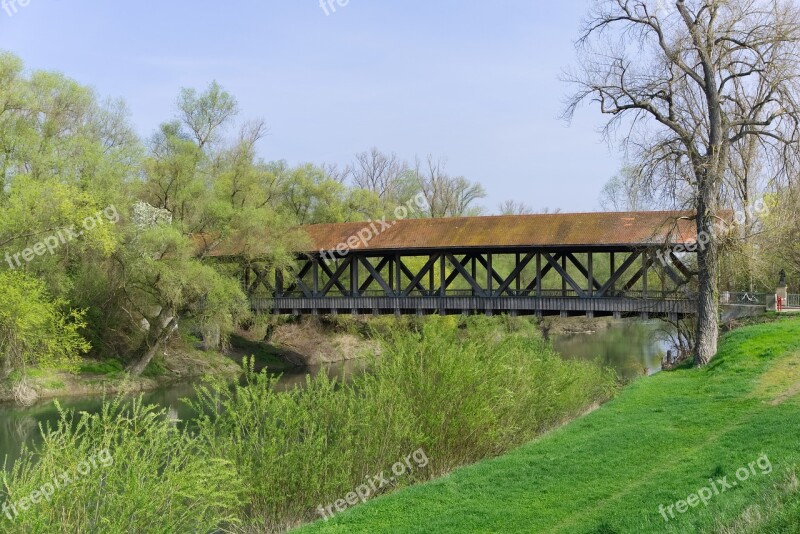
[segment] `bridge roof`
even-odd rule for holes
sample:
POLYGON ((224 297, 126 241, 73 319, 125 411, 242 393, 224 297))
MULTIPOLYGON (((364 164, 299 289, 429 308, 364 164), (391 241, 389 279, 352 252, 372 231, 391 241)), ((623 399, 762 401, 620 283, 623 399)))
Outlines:
POLYGON ((312 252, 341 250, 395 251, 406 250, 541 247, 546 248, 569 247, 610 247, 627 248, 663 244, 688 244, 696 242, 696 230, 693 212, 660 211, 656 212, 608 212, 494 216, 430 219, 410 219, 387 222, 388 227, 378 222, 358 222, 312 225, 304 227, 311 240, 312 252))

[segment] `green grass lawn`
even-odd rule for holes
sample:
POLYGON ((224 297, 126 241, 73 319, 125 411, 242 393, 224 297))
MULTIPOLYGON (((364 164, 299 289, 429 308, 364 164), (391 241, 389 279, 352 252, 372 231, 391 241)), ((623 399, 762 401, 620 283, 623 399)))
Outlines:
MULTIPOLYGON (((592 413, 506 455, 464 468, 430 483, 397 491, 304 528, 301 532, 385 532, 414 533, 513 532, 588 533, 645 532, 800 532, 796 478, 789 472, 800 460, 800 319, 783 319, 773 323, 750 326, 725 335, 718 357, 705 369, 684 369, 640 380, 627 387, 617 398, 592 413), (659 505, 669 506, 723 477, 736 482, 736 471, 764 455, 768 456, 773 472, 764 475, 758 466, 748 480, 679 515, 667 523, 659 512, 659 505)), ((392 466, 374 466, 377 473, 392 466)))

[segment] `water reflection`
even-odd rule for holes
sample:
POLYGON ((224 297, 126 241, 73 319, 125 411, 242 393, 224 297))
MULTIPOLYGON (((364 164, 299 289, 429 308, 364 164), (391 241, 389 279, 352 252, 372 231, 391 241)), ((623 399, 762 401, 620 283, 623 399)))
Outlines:
MULTIPOLYGON (((18 456, 20 447, 24 443, 30 445, 40 442, 39 425, 55 424, 60 417, 54 403, 51 399, 43 402, 31 408, 23 408, 10 405, 0 405, 0 465, 7 455, 9 467, 18 456)), ((195 398, 194 389, 199 381, 173 384, 168 387, 143 394, 144 403, 165 407, 170 420, 187 421, 195 416, 196 412, 182 400, 195 398)), ((319 366, 284 373, 274 388, 278 391, 286 391, 305 384, 306 376, 324 372, 330 377, 348 380, 356 373, 363 369, 363 362, 353 360, 344 363, 319 366)), ((86 397, 69 398, 59 401, 64 409, 92 413, 99 411, 103 401, 102 397, 86 397)))
MULTIPOLYGON (((622 378, 632 378, 646 373, 650 374, 659 371, 666 344, 658 339, 658 332, 662 326, 659 322, 644 323, 623 321, 595 334, 578 334, 552 337, 552 342, 557 351, 566 358, 598 360, 604 365, 613 367, 622 378)), ((0 405, 0 461, 8 455, 9 465, 18 455, 21 444, 34 444, 40 439, 39 425, 54 424, 58 419, 58 412, 51 400, 30 408, 0 405)), ((186 421, 197 415, 182 399, 193 398, 196 383, 185 382, 144 394, 144 403, 166 407, 171 419, 186 421)), ((305 384, 308 374, 326 373, 331 377, 348 379, 364 369, 365 362, 357 360, 284 373, 276 386, 276 390, 285 391, 305 384)), ((95 412, 101 408, 102 398, 66 398, 61 404, 67 410, 95 412)))
POLYGON ((605 366, 614 368, 622 379, 631 379, 644 374, 650 375, 661 370, 662 361, 669 344, 664 338, 663 332, 665 325, 658 321, 639 322, 621 321, 612 325, 609 329, 595 333, 586 333, 558 336, 553 336, 552 341, 555 349, 566 359, 577 359, 598 361, 605 366))

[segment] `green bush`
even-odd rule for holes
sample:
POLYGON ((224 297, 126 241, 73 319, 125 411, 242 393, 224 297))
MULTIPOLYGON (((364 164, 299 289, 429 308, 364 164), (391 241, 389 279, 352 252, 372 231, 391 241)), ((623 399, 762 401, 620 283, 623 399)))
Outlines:
POLYGON ((100 413, 75 415, 63 412, 57 426, 43 431, 44 442, 32 450, 26 449, 10 470, 3 471, 0 480, 0 503, 15 504, 18 515, 0 516, 0 531, 11 533, 70 532, 116 533, 123 532, 205 532, 213 525, 233 524, 240 513, 240 485, 231 461, 210 455, 198 448, 195 439, 169 421, 165 411, 143 406, 139 400, 125 407, 116 401, 106 404, 100 413), (49 497, 23 511, 18 503, 33 496, 35 492, 51 493, 49 497), (73 482, 66 485, 61 473, 67 473, 73 482), (58 487, 54 480, 59 480, 63 487, 58 487))
POLYGON ((593 403, 607 399, 615 389, 614 374, 583 362, 564 362, 532 329, 515 322, 511 325, 478 318, 465 321, 450 316, 426 321, 419 332, 404 330, 384 335, 382 355, 371 362, 370 371, 344 384, 329 379, 324 373, 308 379, 305 388, 286 393, 274 392, 274 378, 248 371, 247 384, 233 388, 217 383, 202 387, 195 410, 205 414, 198 419, 198 432, 211 454, 231 458, 244 482, 249 520, 258 531, 278 529, 317 517, 316 507, 336 501, 362 484, 365 478, 381 472, 409 453, 422 448, 430 459, 431 464, 396 481, 402 485, 426 480, 462 465, 501 453, 580 413, 593 403))
POLYGON ((446 317, 417 322, 406 329, 374 334, 383 342, 382 354, 369 363, 369 371, 349 381, 331 379, 324 373, 307 378, 305 387, 279 393, 276 377, 254 372, 251 358, 242 386, 212 380, 197 388, 197 400, 189 402, 199 416, 186 424, 191 432, 177 429, 164 411, 142 406, 139 401, 124 409, 120 400, 107 404, 98 415, 63 415, 57 428, 45 430, 43 445, 24 454, 3 477, 4 500, 15 503, 60 473, 107 449, 114 464, 97 470, 18 517, 8 532, 198 532, 221 528, 258 532, 277 531, 317 518, 317 507, 329 505, 415 451, 422 449, 430 463, 408 472, 377 493, 433 478, 462 465, 503 453, 614 394, 615 375, 589 363, 561 360, 528 322, 446 317))

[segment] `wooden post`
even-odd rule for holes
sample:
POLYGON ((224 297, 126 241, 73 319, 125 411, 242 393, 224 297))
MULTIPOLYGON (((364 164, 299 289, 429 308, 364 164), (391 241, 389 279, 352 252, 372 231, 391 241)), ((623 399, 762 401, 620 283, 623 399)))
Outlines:
POLYGON ((319 296, 319 258, 315 257, 312 260, 312 280, 313 278, 312 295, 315 297, 319 296))
MULTIPOLYGON (((615 252, 611 252, 609 257, 610 267, 610 276, 613 276, 616 270, 615 252)), ((609 289, 612 297, 615 290, 616 284, 612 283, 609 289)))
POLYGON ((487 253, 487 296, 491 297, 495 295, 493 295, 493 257, 492 253, 487 253))
MULTIPOLYGON (((473 255, 471 259, 471 275, 473 279, 474 280, 478 281, 477 272, 477 260, 475 256, 473 255)), ((473 296, 476 296, 474 290, 473 291, 473 296)))
POLYGON ((446 258, 444 254, 442 254, 439 261, 440 265, 440 289, 439 287, 440 298, 444 298, 446 295, 446 258))
MULTIPOLYGON (((435 263, 433 263, 429 271, 429 295, 433 297, 435 290, 435 263)), ((429 258, 429 261, 433 260, 434 256, 432 254, 429 258)))
POLYGON ((350 266, 351 275, 350 280, 351 297, 355 298, 359 297, 359 269, 360 261, 358 257, 353 257, 350 266))
POLYGON ((542 256, 539 251, 536 256, 536 292, 537 298, 542 298, 542 256))
POLYGON ((393 295, 396 295, 399 290, 400 289, 395 287, 395 279, 394 270, 395 272, 394 259, 390 259, 388 263, 389 269, 389 285, 393 295))
POLYGON ((594 295, 594 282, 593 259, 593 252, 588 252, 587 262, 588 272, 588 295, 591 299, 594 295))
MULTIPOLYGON (((516 279, 516 292, 517 296, 519 296, 521 289, 521 283, 522 271, 520 271, 517 276, 516 279)), ((519 253, 517 253, 516 256, 516 262, 515 267, 519 265, 521 261, 521 257, 519 253)))
POLYGON ((395 278, 396 276, 395 285, 396 289, 395 290, 395 295, 399 295, 403 292, 402 283, 402 270, 400 267, 400 263, 401 259, 400 254, 395 254, 395 278))

